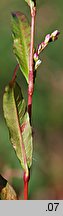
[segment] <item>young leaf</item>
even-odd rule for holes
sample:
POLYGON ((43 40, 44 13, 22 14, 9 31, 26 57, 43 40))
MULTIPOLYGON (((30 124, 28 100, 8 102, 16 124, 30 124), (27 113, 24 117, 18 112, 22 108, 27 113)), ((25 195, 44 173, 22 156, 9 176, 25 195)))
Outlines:
POLYGON ((5 94, 4 92, 3 102, 4 116, 6 120, 7 125, 9 129, 10 136, 11 142, 15 150, 17 156, 21 163, 22 167, 28 175, 28 168, 30 168, 32 163, 32 134, 31 127, 30 125, 28 112, 26 111, 26 107, 25 102, 22 96, 21 90, 18 84, 16 83, 15 82, 13 87, 10 86, 10 85, 5 88, 5 94))
POLYGON ((17 200, 17 196, 13 188, 11 188, 13 187, 9 185, 6 179, 4 179, 0 174, 0 200, 17 200))
POLYGON ((36 0, 25 0, 25 2, 27 2, 32 11, 33 7, 37 6, 36 5, 36 0))
POLYGON ((15 54, 21 70, 27 81, 28 84, 29 67, 29 61, 30 45, 30 26, 27 19, 22 13, 18 12, 15 13, 12 13, 12 20, 11 18, 12 24, 12 30, 13 44, 13 48, 14 54, 15 54))

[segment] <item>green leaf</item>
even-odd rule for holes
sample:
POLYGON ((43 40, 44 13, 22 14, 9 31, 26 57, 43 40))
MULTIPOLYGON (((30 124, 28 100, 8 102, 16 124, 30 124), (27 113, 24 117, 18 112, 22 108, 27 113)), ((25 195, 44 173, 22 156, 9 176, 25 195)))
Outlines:
POLYGON ((17 200, 17 196, 13 188, 11 188, 13 187, 9 185, 6 179, 4 179, 0 174, 0 200, 17 200))
POLYGON ((3 98, 3 102, 4 116, 6 120, 7 125, 9 129, 10 136, 11 142, 14 148, 18 158, 20 160, 22 168, 24 169, 28 176, 28 168, 30 168, 32 163, 32 132, 29 120, 29 116, 27 111, 26 108, 25 102, 22 96, 21 90, 18 84, 16 83, 15 82, 13 87, 9 86, 8 85, 5 89, 4 97, 3 98))
POLYGON ((27 19, 22 13, 18 12, 15 13, 12 13, 12 20, 11 18, 12 24, 12 30, 13 44, 13 48, 14 54, 15 54, 21 70, 27 81, 28 84, 29 67, 29 62, 30 46, 30 37, 31 33, 30 26, 27 19))
POLYGON ((27 2, 31 9, 32 11, 32 8, 36 6, 36 0, 25 0, 25 2, 27 2))

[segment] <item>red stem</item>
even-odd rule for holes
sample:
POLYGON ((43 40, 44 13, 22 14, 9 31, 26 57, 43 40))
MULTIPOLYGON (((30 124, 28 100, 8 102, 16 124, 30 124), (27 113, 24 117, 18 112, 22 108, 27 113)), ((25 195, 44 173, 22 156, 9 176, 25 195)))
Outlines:
POLYGON ((14 73, 12 78, 12 82, 13 84, 16 78, 16 75, 19 68, 19 64, 17 64, 14 70, 14 73))
POLYGON ((26 177, 26 173, 24 173, 24 200, 28 200, 28 184, 30 177, 31 176, 26 177))
POLYGON ((31 118, 32 104, 32 99, 34 87, 34 82, 33 84, 34 78, 34 76, 33 71, 34 73, 33 68, 33 58, 34 52, 33 54, 34 48, 34 36, 35 22, 36 8, 34 7, 31 12, 31 39, 30 48, 30 52, 29 67, 29 78, 28 93, 28 110, 30 121, 31 124, 31 118))
MULTIPOLYGON (((33 89, 34 87, 34 76, 33 71, 34 73, 33 64, 33 58, 34 52, 33 54, 34 48, 34 34, 35 22, 36 8, 34 7, 31 12, 31 38, 30 47, 30 51, 29 66, 29 78, 28 93, 28 110, 30 122, 31 125, 31 118, 32 104, 33 89)), ((24 200, 27 200, 28 198, 28 184, 30 177, 30 175, 27 177, 26 178, 26 173, 24 173, 24 200)), ((30 170, 29 173, 30 174, 30 170)))
POLYGON ((28 200, 28 181, 24 181, 24 200, 28 200))
POLYGON ((19 64, 17 64, 14 70, 13 76, 12 79, 9 84, 10 84, 11 88, 12 87, 15 81, 17 72, 19 68, 19 64))

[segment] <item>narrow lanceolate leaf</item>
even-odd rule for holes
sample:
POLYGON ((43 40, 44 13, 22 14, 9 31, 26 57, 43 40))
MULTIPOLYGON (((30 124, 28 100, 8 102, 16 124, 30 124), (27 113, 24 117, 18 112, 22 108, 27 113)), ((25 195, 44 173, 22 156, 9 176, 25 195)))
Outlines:
POLYGON ((32 11, 33 7, 37 6, 36 5, 36 0, 25 0, 25 2, 27 2, 32 11))
POLYGON ((4 179, 0 174, 0 200, 17 200, 17 196, 12 186, 10 186, 6 179, 4 179))
POLYGON ((13 44, 13 48, 14 54, 15 54, 21 70, 25 77, 28 83, 29 67, 29 62, 30 46, 30 26, 27 19, 22 13, 18 12, 14 13, 12 13, 12 30, 13 44))
POLYGON ((7 125, 9 129, 10 136, 11 142, 14 148, 18 158, 20 160, 22 167, 28 175, 28 168, 30 168, 32 163, 32 134, 31 127, 30 125, 28 112, 26 111, 26 107, 25 102, 22 96, 21 90, 18 84, 16 83, 15 82, 13 87, 7 86, 5 89, 4 97, 3 98, 3 104, 4 114, 6 121, 7 125))

